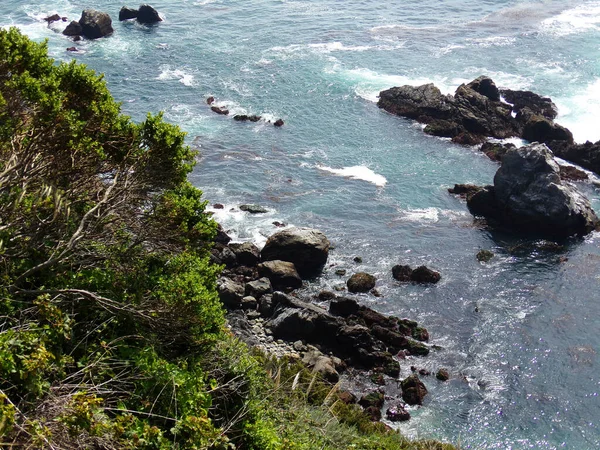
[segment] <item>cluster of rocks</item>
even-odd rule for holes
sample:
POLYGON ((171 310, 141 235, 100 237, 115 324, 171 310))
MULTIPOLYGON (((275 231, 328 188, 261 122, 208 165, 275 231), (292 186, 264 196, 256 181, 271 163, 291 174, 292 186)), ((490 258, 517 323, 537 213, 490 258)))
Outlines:
MULTIPOLYGON (((75 40, 80 40, 82 37, 88 39, 96 39, 108 36, 114 32, 112 25, 112 19, 108 13, 91 9, 85 9, 78 21, 72 20, 63 31, 62 34, 71 37, 75 40)), ((122 7, 119 13, 119 21, 134 19, 143 24, 153 24, 162 21, 162 19, 157 11, 151 5, 143 4, 137 9, 126 7, 122 7)), ((44 19, 50 24, 59 20, 66 22, 67 18, 54 14, 44 19)))
MULTIPOLYGON (((214 105, 215 99, 212 95, 206 99, 207 104, 211 107, 211 111, 215 112, 216 114, 223 115, 229 115, 230 111, 226 107, 214 105)), ((255 115, 238 114, 233 116, 233 120, 240 122, 259 122, 262 118, 261 116, 255 115)), ((280 127, 284 125, 284 122, 281 118, 274 121, 273 124, 276 127, 280 127)), ((269 119, 266 123, 272 123, 269 119)))
MULTIPOLYGON (((557 108, 550 98, 528 91, 505 89, 498 89, 491 77, 481 76, 471 82, 458 87, 454 95, 444 95, 432 84, 396 87, 380 92, 378 106, 391 113, 416 120, 427 125, 423 131, 432 135, 451 138, 454 142, 468 145, 483 144, 481 150, 492 159, 499 160, 510 146, 483 142, 490 138, 498 138, 519 137, 530 142, 545 143, 557 156, 600 175, 600 142, 579 144, 574 143, 572 133, 566 128, 554 122, 557 115, 557 108)), ((575 179, 585 178, 585 173, 578 171, 575 179)))
POLYGON ((454 95, 444 95, 433 84, 396 87, 381 92, 378 106, 389 112, 427 124, 423 131, 429 134, 451 138, 454 142, 471 145, 483 143, 481 149, 489 158, 503 163, 494 178, 494 185, 484 187, 457 185, 450 192, 466 196, 468 208, 474 215, 485 217, 490 223, 518 231, 531 232, 553 238, 562 238, 573 235, 584 235, 597 228, 599 222, 587 199, 574 187, 562 180, 583 180, 588 178, 586 173, 572 166, 559 166, 551 153, 594 171, 600 170, 600 143, 574 144, 572 132, 554 122, 558 111, 552 100, 529 91, 498 89, 490 77, 482 76, 469 83, 459 86, 454 95), (488 138, 503 138, 518 137, 534 143, 517 149, 514 145, 485 142, 488 138))
POLYGON ((524 147, 508 149, 502 158, 502 163, 495 176, 493 186, 456 185, 450 192, 466 197, 468 207, 472 214, 485 217, 489 222, 516 230, 535 233, 553 238, 562 238, 574 235, 584 235, 598 228, 600 222, 593 210, 588 199, 584 196, 572 185, 562 180, 560 169, 547 145, 535 143, 524 147))
POLYGON ((445 95, 432 84, 396 87, 380 92, 378 106, 391 113, 416 120, 427 125, 424 130, 428 134, 450 138, 455 142, 468 145, 481 144, 489 137, 498 138, 521 137, 526 140, 539 142, 562 141, 573 144, 573 137, 570 131, 554 122, 557 112, 556 107, 550 99, 528 91, 519 91, 507 89, 499 90, 489 77, 482 76, 469 83, 460 85, 453 95, 445 95))
MULTIPOLYGON (((376 384, 385 384, 386 376, 396 380, 400 375, 400 365, 396 357, 429 355, 430 347, 425 343, 430 339, 427 330, 411 320, 384 315, 349 298, 326 291, 321 292, 318 297, 321 302, 328 301, 327 309, 294 291, 303 286, 303 281, 319 275, 327 261, 330 244, 325 235, 317 230, 306 228, 290 228, 272 234, 261 251, 253 243, 232 243, 221 228, 212 255, 213 261, 226 266, 218 283, 218 290, 221 300, 228 310, 228 319, 233 331, 243 340, 278 356, 286 356, 299 359, 328 381, 337 382, 341 373, 350 368, 372 371, 376 384)), ((421 405, 427 390, 414 382, 406 382, 402 392, 404 402, 413 405, 421 405)), ((389 416, 396 420, 411 417, 400 403, 389 416)))

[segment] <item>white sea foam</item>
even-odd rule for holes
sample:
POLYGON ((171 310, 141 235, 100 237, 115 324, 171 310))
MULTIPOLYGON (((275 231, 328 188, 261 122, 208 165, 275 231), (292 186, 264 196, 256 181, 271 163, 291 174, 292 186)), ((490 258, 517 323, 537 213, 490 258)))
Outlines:
POLYGON ((588 140, 594 142, 600 140, 600 129, 597 124, 600 119, 600 79, 599 77, 584 89, 572 96, 568 97, 558 97, 553 99, 557 105, 559 113, 556 121, 562 125, 567 127, 573 133, 575 141, 580 142, 584 142, 588 140))
POLYGON ((543 20, 541 24, 541 29, 546 32, 559 36, 563 36, 571 34, 586 32, 592 30, 600 30, 600 2, 596 1, 570 9, 568 9, 553 17, 543 20))
POLYGON ((330 173, 352 179, 367 181, 374 184, 379 187, 384 187, 387 183, 387 179, 383 176, 374 172, 366 166, 354 166, 337 169, 320 165, 316 168, 330 173))
POLYGON ((161 65, 160 68, 161 72, 157 78, 157 79, 162 80, 177 80, 186 86, 194 86, 194 79, 193 75, 181 69, 173 69, 168 65, 161 65))

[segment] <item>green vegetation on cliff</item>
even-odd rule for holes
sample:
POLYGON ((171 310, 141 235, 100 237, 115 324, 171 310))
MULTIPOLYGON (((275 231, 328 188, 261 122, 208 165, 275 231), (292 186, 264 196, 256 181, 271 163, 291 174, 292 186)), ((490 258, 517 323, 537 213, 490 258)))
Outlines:
POLYGON ((0 446, 55 449, 86 448, 111 449, 225 449, 452 448, 435 442, 411 443, 380 425, 370 423, 356 407, 341 403, 333 389, 298 366, 253 354, 227 331, 223 312, 216 290, 216 279, 221 268, 210 263, 209 252, 217 226, 206 213, 202 193, 186 180, 194 164, 195 153, 184 144, 184 134, 157 114, 137 125, 121 113, 101 78, 77 62, 57 64, 48 58, 45 45, 32 42, 14 29, 0 31, 0 446))

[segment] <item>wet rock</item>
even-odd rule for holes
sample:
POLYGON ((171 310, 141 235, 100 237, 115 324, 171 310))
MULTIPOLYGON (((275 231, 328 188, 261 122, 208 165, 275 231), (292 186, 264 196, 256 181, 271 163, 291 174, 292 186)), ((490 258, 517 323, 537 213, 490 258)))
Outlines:
POLYGON ((573 181, 581 181, 588 180, 589 178, 587 173, 573 166, 560 165, 560 176, 562 180, 573 181))
POLYGON ((588 200, 575 187, 563 184, 560 178, 559 168, 547 147, 542 144, 532 144, 508 151, 504 157, 500 168, 494 178, 494 186, 485 188, 467 200, 468 208, 476 215, 482 215, 517 230, 526 231, 557 237, 564 237, 576 234, 584 235, 598 227, 599 221, 588 200))
POLYGON ((384 375, 382 373, 378 372, 374 372, 369 375, 369 380, 373 383, 380 386, 384 386, 386 384, 384 375))
POLYGON ((287 224, 278 221, 274 221, 272 224, 277 227, 285 227, 286 225, 287 224))
POLYGON ((353 259, 354 262, 357 263, 362 263, 363 261, 363 259, 359 256, 355 256, 353 259))
POLYGON ((251 214, 256 214, 267 213, 268 211, 267 209, 259 205, 253 204, 244 204, 239 206, 240 210, 247 212, 251 214))
POLYGON ((541 115, 536 115, 527 110, 524 112, 520 112, 516 119, 524 122, 522 134, 522 138, 532 142, 536 142, 545 143, 553 141, 564 141, 569 144, 573 144, 573 134, 566 128, 541 115))
POLYGON ((213 208, 216 209, 224 209, 224 205, 219 203, 215 203, 214 205, 213 203, 213 208))
POLYGON ((396 265, 392 267, 392 274, 393 278, 399 281, 403 282, 407 282, 411 280, 411 275, 413 271, 410 266, 406 265, 396 265))
POLYGON ((224 107, 212 106, 211 105, 211 110, 216 113, 222 115, 227 115, 229 114, 229 110, 224 107))
POLYGON ((308 277, 316 275, 320 273, 327 260, 330 244, 328 240, 324 234, 317 230, 308 228, 291 228, 289 229, 280 231, 272 235, 267 241, 261 252, 261 258, 263 261, 278 260, 288 261, 294 264, 299 274, 304 277, 308 277))
POLYGON ((79 23, 81 26, 81 35, 89 39, 98 39, 109 35, 113 33, 112 22, 110 16, 106 13, 99 11, 88 9, 83 11, 79 23))
POLYGON ((61 21, 61 16, 57 14, 53 14, 53 15, 48 16, 43 19, 44 21, 48 22, 48 24, 58 21, 61 21))
POLYGON ((411 281, 422 284, 429 283, 436 283, 440 281, 441 275, 437 272, 430 269, 425 266, 420 266, 412 271, 411 276, 411 281))
POLYGON ((335 274, 339 276, 343 276, 346 275, 346 269, 337 269, 335 272, 335 274))
POLYGON ((302 286, 302 280, 299 275, 294 264, 287 261, 274 260, 270 261, 266 261, 258 265, 258 269, 260 277, 266 277, 270 280, 272 285, 275 290, 280 290, 295 289, 302 286))
POLYGON ((235 282, 227 278, 223 277, 218 280, 217 284, 217 288, 221 302, 227 307, 232 309, 236 309, 241 307, 242 299, 245 294, 245 289, 243 285, 235 282))
POLYGON ((123 21, 137 18, 138 16, 139 11, 136 9, 124 6, 123 6, 119 12, 119 21, 123 21))
POLYGON ((361 308, 359 304, 355 300, 347 298, 341 297, 330 302, 329 311, 331 314, 343 317, 347 317, 354 314, 357 314, 361 308))
POLYGON ((482 249, 477 253, 476 257, 478 261, 483 262, 488 262, 494 257, 494 253, 488 250, 482 249))
POLYGON ((410 405, 422 405, 424 397, 426 396, 428 392, 425 386, 422 382, 417 375, 411 375, 405 379, 401 382, 402 392, 402 397, 405 402, 410 405))
POLYGON ((75 21, 71 21, 70 23, 65 29, 62 33, 64 35, 73 37, 82 35, 83 31, 81 26, 79 22, 75 21))
POLYGON ((215 242, 224 244, 228 244, 231 240, 231 237, 229 237, 223 228, 220 224, 217 224, 217 234, 215 238, 215 242))
POLYGON ((486 76, 481 76, 467 84, 467 87, 471 89, 488 98, 493 101, 500 101, 500 94, 499 90, 492 79, 486 76))
POLYGON ((139 7, 137 18, 138 22, 145 24, 151 24, 156 23, 162 21, 161 17, 160 17, 158 12, 151 6, 147 4, 144 4, 139 7))
POLYGON ((276 127, 280 127, 284 125, 284 121, 282 119, 278 119, 274 122, 274 126, 276 127))
MULTIPOLYGON (((453 188, 448 188, 448 192, 452 194, 458 195, 462 198, 466 198, 475 194, 479 192, 482 188, 478 186, 470 184, 455 184, 453 188)), ((408 281, 406 280, 399 280, 402 281, 408 281)), ((404 266, 407 267, 409 266, 404 266)))
POLYGON ((557 108, 550 98, 541 96, 530 91, 526 91, 506 89, 502 89, 500 92, 505 101, 511 104, 514 112, 517 113, 525 108, 527 108, 535 114, 537 114, 551 120, 555 119, 557 115, 557 108))
POLYGON ((419 375, 424 376, 430 376, 431 374, 432 373, 428 370, 424 369, 419 369, 419 375))
POLYGON ((349 292, 356 293, 360 293, 367 292, 374 288, 376 283, 376 279, 374 276, 364 272, 360 272, 352 275, 347 281, 347 285, 349 292))
POLYGON ((261 116, 253 115, 236 115, 232 118, 236 121, 244 121, 257 122, 261 120, 261 116))
POLYGON ((501 161, 502 158, 507 151, 516 147, 515 145, 510 143, 504 144, 490 142, 486 142, 481 146, 480 151, 486 154, 491 160, 496 161, 501 161))
POLYGON ((79 50, 75 47, 69 47, 65 49, 67 50, 66 51, 72 52, 76 52, 79 50))
POLYGON ((319 292, 318 296, 316 297, 320 300, 318 301, 329 301, 334 300, 337 296, 333 292, 327 291, 324 290, 324 291, 319 292))
POLYGON ((450 379, 449 373, 447 369, 442 368, 438 370, 438 371, 436 374, 436 378, 441 381, 446 381, 450 379))
POLYGON ((391 407, 387 409, 386 414, 387 419, 394 422, 408 421, 411 417, 409 412, 404 408, 404 406, 399 404, 391 407))
POLYGON ((256 298, 260 298, 264 295, 272 293, 272 286, 270 281, 266 276, 257 280, 246 283, 245 288, 245 294, 252 296, 256 298))
POLYGON ((238 264, 251 267, 257 265, 260 260, 260 250, 253 244, 249 242, 243 243, 235 243, 229 244, 229 248, 232 250, 236 257, 238 264))
POLYGON ((549 142, 548 145, 552 150, 556 156, 575 163, 588 170, 595 172, 596 174, 600 174, 600 141, 593 143, 589 141, 583 144, 570 144, 565 141, 558 141, 554 142, 549 142))
POLYGON ((429 339, 429 335, 428 331, 424 328, 418 326, 413 329, 411 334, 413 338, 419 341, 428 341, 429 339))
POLYGON ((206 103, 209 105, 212 105, 213 104, 215 100, 214 96, 210 96, 206 99, 206 103))

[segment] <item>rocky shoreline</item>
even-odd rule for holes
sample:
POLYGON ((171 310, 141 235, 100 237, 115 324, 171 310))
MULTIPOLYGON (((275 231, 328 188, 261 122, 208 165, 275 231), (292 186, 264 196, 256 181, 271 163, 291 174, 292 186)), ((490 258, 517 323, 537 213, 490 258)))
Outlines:
MULTIPOLYGON (((225 231, 220 228, 216 246, 212 252, 213 262, 226 266, 218 283, 219 295, 228 312, 228 322, 233 333, 246 343, 276 357, 300 361, 327 381, 348 386, 355 385, 372 386, 361 392, 345 392, 344 397, 348 402, 359 402, 373 420, 380 420, 383 401, 373 400, 385 397, 393 404, 387 413, 387 418, 392 421, 407 420, 411 417, 406 405, 422 405, 428 390, 419 378, 430 373, 414 366, 414 371, 402 380, 399 359, 426 357, 430 351, 428 331, 415 321, 381 314, 351 298, 323 290, 313 298, 300 294, 298 290, 308 280, 319 275, 327 260, 330 245, 325 235, 315 229, 301 228, 289 228, 278 232, 270 237, 262 250, 251 243, 231 243, 225 231)), ((424 267, 413 270, 406 266, 396 266, 394 270, 394 278, 408 282, 436 282, 441 275, 424 267)), ((366 288, 354 289, 356 275, 369 281, 371 276, 360 272, 350 277, 347 282, 349 292, 366 292, 373 288, 370 282, 366 288)), ((445 369, 439 369, 437 382, 446 381, 449 376, 445 369)))

